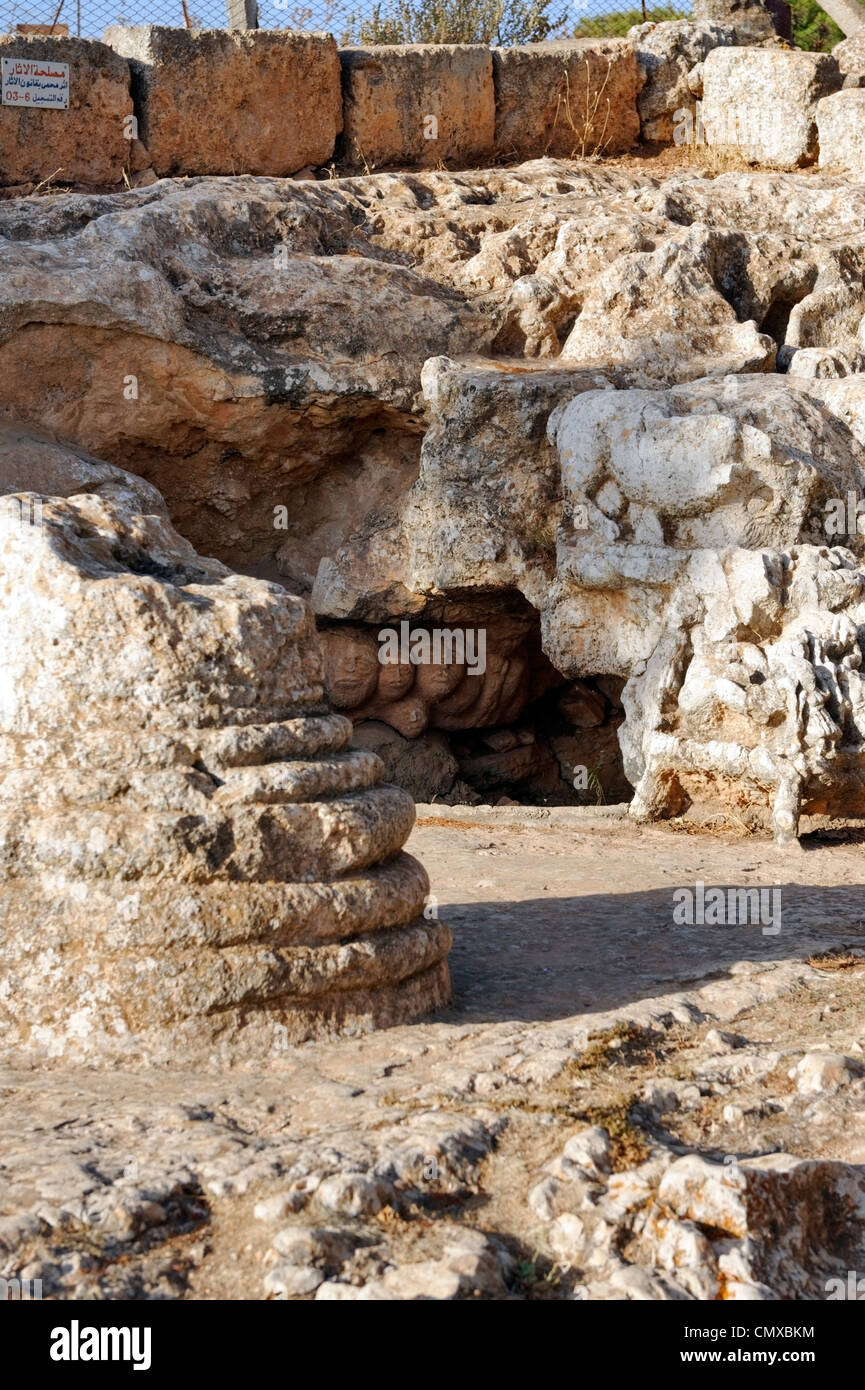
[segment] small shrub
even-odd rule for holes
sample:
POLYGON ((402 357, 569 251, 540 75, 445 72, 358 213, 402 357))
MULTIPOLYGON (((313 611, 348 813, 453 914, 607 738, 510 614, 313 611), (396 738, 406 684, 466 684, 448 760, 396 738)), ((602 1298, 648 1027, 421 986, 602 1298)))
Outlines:
POLYGON ((549 13, 556 0, 387 0, 384 4, 375 3, 366 17, 356 12, 349 17, 349 29, 343 41, 350 42, 355 34, 362 44, 432 43, 437 44, 476 43, 503 46, 543 41, 563 26, 566 16, 564 10, 559 14, 549 13))

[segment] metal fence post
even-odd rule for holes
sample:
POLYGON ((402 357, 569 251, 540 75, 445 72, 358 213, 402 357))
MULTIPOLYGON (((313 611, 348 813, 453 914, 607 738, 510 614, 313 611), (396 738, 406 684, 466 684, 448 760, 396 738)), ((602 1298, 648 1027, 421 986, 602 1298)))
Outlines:
POLYGON ((236 31, 255 29, 259 28, 257 0, 226 0, 227 17, 229 30, 236 31))

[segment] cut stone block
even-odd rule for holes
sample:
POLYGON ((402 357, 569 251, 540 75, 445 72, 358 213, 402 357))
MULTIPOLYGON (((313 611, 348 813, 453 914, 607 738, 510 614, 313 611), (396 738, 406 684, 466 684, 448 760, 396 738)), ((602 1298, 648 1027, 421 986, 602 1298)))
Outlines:
POLYGON ((495 121, 492 60, 489 48, 481 45, 428 45, 354 47, 341 52, 344 94, 344 153, 346 161, 359 168, 395 164, 429 167, 444 162, 469 168, 487 160, 492 153, 495 121))
POLYGON ((834 93, 821 101, 817 108, 817 119, 819 135, 819 163, 821 168, 841 169, 857 173, 865 172, 865 89, 854 88, 834 93))
POLYGON ((816 106, 819 100, 841 87, 842 79, 837 63, 831 55, 782 49, 716 48, 709 53, 704 63, 702 117, 707 145, 737 151, 741 156, 769 168, 790 169, 814 162, 817 156, 816 106))
POLYGON ((861 29, 838 44, 832 51, 832 56, 838 61, 840 70, 845 77, 850 75, 859 76, 865 75, 865 24, 861 29))
POLYGON ((625 39, 601 40, 591 39, 549 42, 493 50, 496 109, 495 147, 498 154, 513 158, 527 159, 551 155, 564 157, 620 153, 631 148, 639 138, 641 124, 636 101, 645 79, 630 43, 625 39))
POLYGON ((69 109, 26 109, 0 105, 0 184, 7 186, 41 181, 55 175, 59 183, 90 187, 119 184, 131 147, 123 121, 133 113, 128 65, 104 43, 76 38, 0 35, 0 57, 69 64, 69 109))
POLYGON ((191 31, 154 26, 112 26, 105 31, 104 40, 131 63, 134 96, 141 122, 140 134, 158 175, 261 173, 285 177, 307 166, 318 166, 330 160, 342 122, 339 58, 335 41, 331 35, 268 31, 191 31))

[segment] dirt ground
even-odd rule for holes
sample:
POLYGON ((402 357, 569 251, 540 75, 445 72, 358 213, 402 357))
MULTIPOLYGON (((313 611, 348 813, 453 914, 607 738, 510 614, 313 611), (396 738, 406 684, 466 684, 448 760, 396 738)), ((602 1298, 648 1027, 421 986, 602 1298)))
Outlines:
MULTIPOLYGON (((757 837, 634 826, 611 811, 421 808, 409 847, 427 866, 440 913, 453 927, 453 1005, 439 1018, 371 1035, 291 1049, 256 1068, 228 1074, 7 1070, 0 1078, 0 1273, 41 1277, 48 1296, 63 1298, 465 1297, 502 1298, 711 1297, 715 1275, 666 1275, 636 1226, 577 1217, 574 1193, 586 1177, 560 1156, 568 1142, 603 1129, 608 1150, 582 1199, 597 1215, 622 1176, 639 1185, 652 1169, 692 1154, 713 1164, 776 1154, 865 1164, 865 1020, 862 1009, 865 962, 865 862, 858 833, 804 837, 802 850, 782 852, 757 837), (781 931, 767 936, 759 926, 678 926, 673 923, 673 891, 697 884, 780 888, 781 931), (808 1089, 795 1069, 815 1052, 845 1058, 842 1081, 808 1089), (636 1271, 653 1293, 619 1292, 615 1280, 636 1271), (586 1226, 580 1249, 567 1250, 576 1220, 586 1226), (537 1192, 552 1172, 558 1195, 549 1202, 537 1192), (299 1261, 295 1244, 320 1242, 299 1261), (335 1197, 323 1179, 347 1179, 335 1197)), ((768 1274, 747 1276, 769 1296, 813 1296, 821 1269, 793 1269, 794 1294, 768 1274)))

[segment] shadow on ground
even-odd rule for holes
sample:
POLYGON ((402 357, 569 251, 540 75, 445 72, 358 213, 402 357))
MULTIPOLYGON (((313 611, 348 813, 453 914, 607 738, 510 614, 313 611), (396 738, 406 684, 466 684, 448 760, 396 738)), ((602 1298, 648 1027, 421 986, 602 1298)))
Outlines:
POLYGON ((667 888, 643 892, 526 899, 515 902, 455 902, 441 909, 455 934, 451 960, 454 988, 454 1014, 462 1021, 552 1021, 584 1012, 601 1012, 741 973, 766 963, 798 959, 846 942, 865 944, 865 889, 860 885, 831 888, 783 882, 774 889, 780 893, 781 931, 767 936, 759 925, 676 925, 673 920, 673 889, 667 888))

